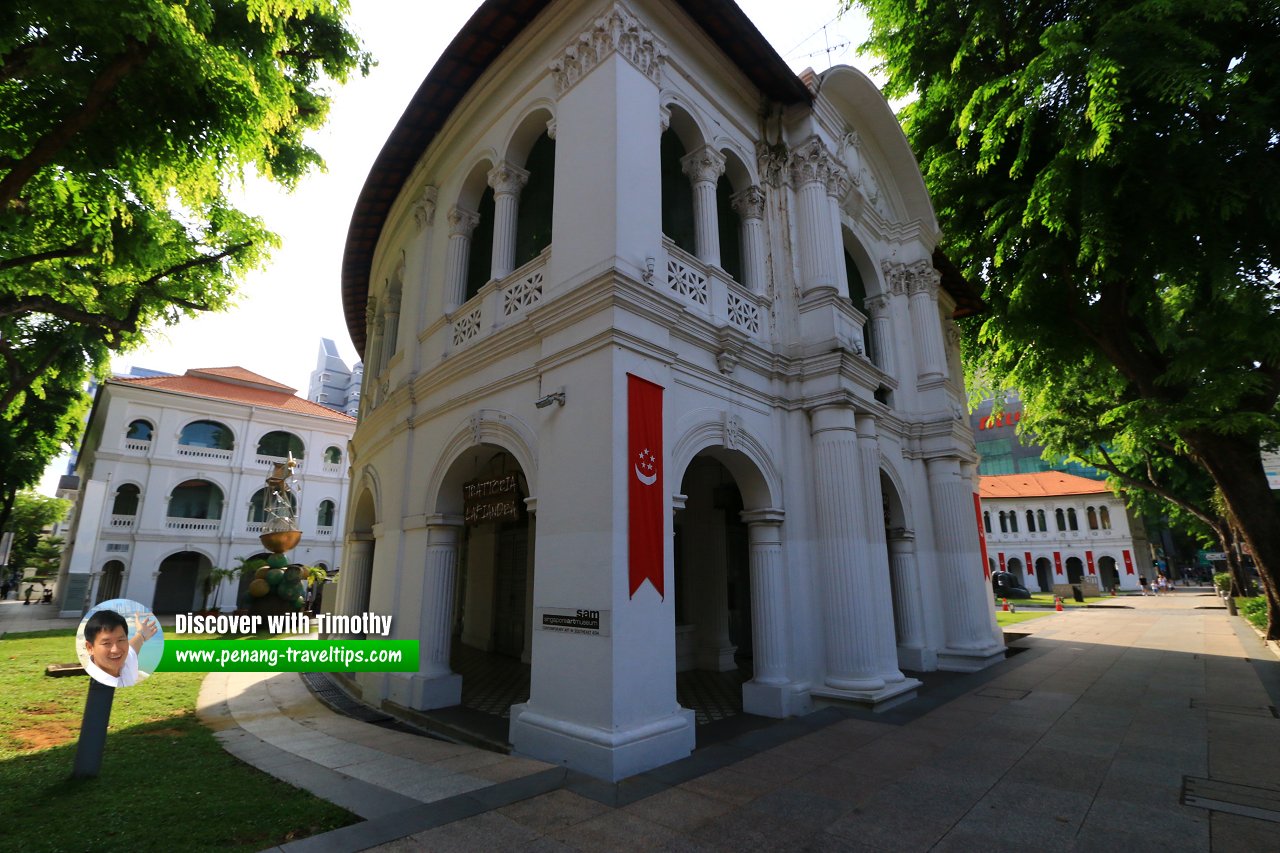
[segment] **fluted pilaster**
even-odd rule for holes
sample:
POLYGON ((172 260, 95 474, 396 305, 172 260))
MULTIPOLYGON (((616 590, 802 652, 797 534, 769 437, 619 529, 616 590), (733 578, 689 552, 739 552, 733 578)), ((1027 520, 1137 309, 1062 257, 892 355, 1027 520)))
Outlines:
POLYGON ((732 196, 731 201, 733 207, 740 217, 742 225, 743 265, 743 285, 757 293, 764 293, 767 287, 766 276, 766 254, 763 217, 765 196, 758 186, 752 186, 732 196))
POLYGON ((370 538, 350 538, 347 543, 346 554, 346 562, 341 573, 339 588, 340 592, 338 613, 349 615, 357 614, 368 611, 369 602, 368 598, 369 578, 374 550, 374 541, 370 538))
POLYGON ((857 436, 853 409, 843 406, 826 406, 812 412, 818 530, 825 559, 824 586, 824 617, 827 671, 826 685, 839 690, 879 690, 887 683, 879 671, 875 632, 875 613, 870 613, 863 587, 864 579, 861 568, 867 564, 866 541, 866 516, 861 506, 862 492, 857 436))
POLYGON ((944 457, 927 460, 930 504, 934 521, 945 616, 947 646, 957 649, 983 649, 992 645, 988 593, 977 551, 977 534, 974 524, 971 484, 961 476, 958 460, 944 457))
POLYGON ((446 262, 445 313, 451 313, 464 301, 467 270, 472 234, 479 221, 479 214, 455 207, 448 213, 449 231, 449 239, 446 262))
POLYGON ((451 673, 449 662, 451 647, 453 609, 462 519, 438 518, 427 526, 427 543, 424 568, 424 579, 419 624, 420 660, 420 673, 425 679, 446 676, 451 673))
POLYGON ((748 524, 752 630, 754 661, 753 681, 764 684, 783 684, 787 682, 788 659, 786 614, 787 607, 781 532, 781 512, 776 510, 742 512, 741 517, 748 524))
POLYGON ((868 415, 860 415, 857 420, 862 500, 867 536, 868 559, 863 574, 863 597, 868 601, 865 610, 873 626, 877 674, 888 683, 900 682, 905 678, 897 665, 896 641, 891 620, 893 606, 880 474, 880 453, 874 418, 868 415))
POLYGON ((940 276, 928 263, 922 261, 911 266, 908 280, 909 306, 914 338, 919 348, 918 380, 943 377, 946 362, 943 347, 943 334, 937 301, 940 276))
POLYGON ((716 201, 716 186, 725 169, 726 161, 723 155, 709 145, 685 156, 681 161, 683 171, 692 184, 697 254, 700 260, 709 265, 717 266, 721 265, 717 206, 716 201))
POLYGON ((920 584, 913 532, 905 530, 896 530, 891 532, 888 544, 897 643, 902 646, 916 648, 923 647, 925 639, 920 584))
POLYGON ((837 245, 834 241, 838 224, 833 218, 833 205, 828 193, 828 181, 837 165, 822 141, 814 135, 792 153, 789 163, 792 184, 797 194, 798 233, 800 240, 802 287, 805 294, 824 289, 837 290, 843 283, 836 278, 837 245))
POLYGON ((498 281, 513 272, 519 200, 520 193, 529 179, 529 172, 510 163, 501 163, 488 172, 488 182, 494 191, 495 214, 491 264, 491 278, 498 281))
POLYGON ((894 345, 890 313, 891 309, 891 298, 887 293, 866 299, 865 306, 870 315, 872 344, 870 354, 874 362, 883 371, 891 376, 895 375, 895 361, 893 353, 894 345))

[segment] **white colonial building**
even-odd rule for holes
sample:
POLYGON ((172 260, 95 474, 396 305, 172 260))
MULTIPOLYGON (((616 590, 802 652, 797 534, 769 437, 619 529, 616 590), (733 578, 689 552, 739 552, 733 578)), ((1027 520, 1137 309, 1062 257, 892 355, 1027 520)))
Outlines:
POLYGON ((687 755, 695 744, 694 714, 676 700, 678 671, 743 669, 742 704, 748 712, 779 717, 807 713, 817 697, 881 706, 910 697, 919 684, 909 671, 979 669, 1003 658, 974 525, 976 456, 966 417, 953 316, 974 302, 931 263, 939 231, 918 167, 891 110, 869 78, 848 66, 797 78, 733 2, 523 2, 488 0, 447 49, 400 119, 366 182, 348 233, 343 272, 348 327, 366 368, 360 425, 353 440, 353 482, 340 610, 393 614, 396 636, 421 639, 421 672, 359 675, 347 685, 367 702, 420 709, 457 705, 466 686, 450 664, 457 644, 531 663, 530 698, 509 709, 513 749, 614 780, 687 755), (636 584, 637 484, 660 490, 658 570, 636 584), (637 412, 627 393, 636 382, 661 394, 655 446, 632 450, 637 412))
POLYGON ((983 527, 989 570, 1005 570, 1021 578, 1028 589, 1051 593, 1056 585, 1078 585, 1105 593, 1111 589, 1138 590, 1138 576, 1154 577, 1145 529, 1140 519, 1130 516, 1122 499, 1115 496, 1104 482, 1059 472, 1046 472, 979 477, 983 527))
MULTIPOLYGON (((61 614, 75 617, 97 602, 119 597, 134 599, 162 614, 197 610, 206 604, 206 582, 212 567, 233 568, 237 560, 263 553, 258 537, 264 527, 264 481, 272 465, 291 454, 302 462, 294 472, 301 485, 297 514, 304 538, 289 556, 295 561, 337 569, 348 487, 346 447, 355 425, 354 418, 297 397, 293 389, 239 367, 191 369, 181 376, 111 377, 97 391, 77 461, 79 486, 74 519, 58 585, 61 614)), ((231 611, 249 578, 208 589, 207 604, 231 611)))

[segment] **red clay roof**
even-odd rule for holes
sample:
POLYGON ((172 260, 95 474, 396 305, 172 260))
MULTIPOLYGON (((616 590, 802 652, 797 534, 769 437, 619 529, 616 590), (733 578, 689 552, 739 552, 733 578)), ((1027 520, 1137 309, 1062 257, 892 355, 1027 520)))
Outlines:
POLYGON ((1055 471, 987 476, 979 477, 979 492, 981 498, 1018 498, 1111 493, 1110 489, 1104 482, 1055 471))
POLYGON ((182 376, 139 377, 114 377, 107 381, 112 383, 135 385, 184 395, 215 399, 330 419, 346 423, 354 423, 354 418, 294 395, 294 389, 266 378, 240 367, 190 369, 182 376))

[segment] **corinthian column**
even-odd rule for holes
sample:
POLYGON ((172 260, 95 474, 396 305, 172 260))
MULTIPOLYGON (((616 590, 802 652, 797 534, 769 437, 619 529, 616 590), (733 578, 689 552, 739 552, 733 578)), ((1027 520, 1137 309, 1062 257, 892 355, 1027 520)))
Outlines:
POLYGON ((897 665, 896 641, 892 620, 893 606, 880 474, 880 453, 874 418, 868 415, 860 415, 857 419, 858 444, 860 456, 860 470, 868 556, 863 587, 863 596, 870 605, 869 610, 874 616, 874 642, 876 653, 876 672, 888 683, 902 682, 905 678, 897 665))
POLYGON ((787 608, 781 535, 782 511, 766 509, 741 512, 741 519, 748 524, 752 630, 754 661, 753 681, 762 684, 785 684, 787 680, 786 614, 787 608))
POLYGON ((499 280, 504 278, 513 271, 517 225, 519 196, 529 177, 529 172, 505 161, 497 165, 488 174, 488 184, 494 191, 495 214, 491 264, 491 278, 499 280))
POLYGON ((347 541, 345 565, 341 574, 339 586, 341 595, 336 613, 352 615, 367 611, 369 603, 368 598, 369 577, 374 550, 374 540, 369 534, 352 534, 347 541))
POLYGON ((920 599, 921 595, 913 532, 905 529, 894 529, 888 540, 896 633, 898 645, 913 648, 923 647, 925 638, 920 599))
POLYGON ((454 597, 462 522, 461 516, 432 515, 427 518, 422 590, 417 622, 420 657, 419 671, 410 678, 409 706, 419 710, 453 706, 460 702, 462 679, 460 675, 453 673, 449 665, 453 622, 454 597))
POLYGON ((692 184, 697 254, 702 263, 719 267, 721 263, 716 195, 716 189, 719 178, 724 172, 726 163, 724 156, 710 146, 706 146, 681 158, 682 169, 692 184))
POLYGON ((758 186, 752 186, 730 197, 732 206, 738 214, 742 222, 743 270, 743 285, 759 295, 766 291, 766 260, 763 219, 765 196, 758 186))
POLYGON ((935 527, 935 537, 945 612, 946 641, 949 648, 964 650, 987 649, 994 644, 990 598, 978 552, 971 483, 962 477, 959 462, 956 458, 941 457, 927 460, 930 504, 935 527))
POLYGON ((448 213, 449 231, 449 239, 446 262, 445 314, 452 313, 464 301, 471 236, 479 221, 478 213, 455 207, 448 213))
POLYGON ((912 265, 908 272, 909 309, 912 323, 913 337, 918 343, 920 359, 917 379, 941 378, 944 372, 945 356, 943 349, 943 335, 938 306, 938 291, 940 276, 928 262, 922 261, 912 265))
POLYGON ((890 375, 895 375, 890 314, 891 298, 887 293, 867 298, 865 306, 870 315, 871 326, 868 343, 868 355, 881 370, 890 375))
POLYGON ((846 406, 833 405, 816 408, 812 414, 818 530, 824 557, 824 619, 826 650, 826 685, 837 690, 874 691, 886 687, 878 658, 874 605, 866 597, 866 516, 861 503, 863 498, 854 410, 846 406))
POLYGON ((836 247, 834 239, 836 225, 832 217, 832 206, 828 198, 828 179, 837 167, 826 147, 817 136, 813 136, 793 152, 789 164, 792 183, 798 197, 797 207, 802 283, 805 295, 821 289, 836 290, 841 283, 836 278, 836 247))

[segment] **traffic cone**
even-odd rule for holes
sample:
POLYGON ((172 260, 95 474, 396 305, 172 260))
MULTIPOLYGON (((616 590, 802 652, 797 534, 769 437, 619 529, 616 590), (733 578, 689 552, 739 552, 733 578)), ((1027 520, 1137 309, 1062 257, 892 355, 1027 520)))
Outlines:
POLYGON ((1007 598, 1002 598, 1003 603, 1002 612, 1010 612, 1010 607, 1007 598))
POLYGON ((1064 609, 1061 597, 1055 597, 1055 610, 1061 613, 1064 609))

